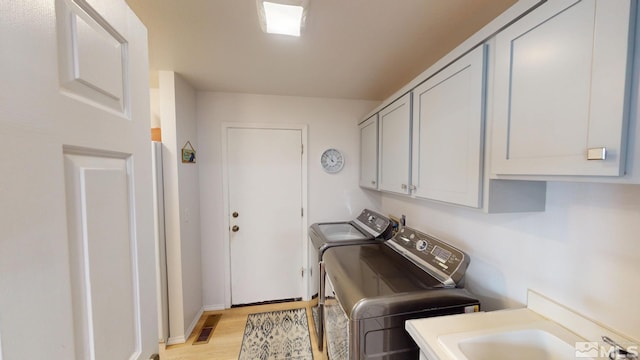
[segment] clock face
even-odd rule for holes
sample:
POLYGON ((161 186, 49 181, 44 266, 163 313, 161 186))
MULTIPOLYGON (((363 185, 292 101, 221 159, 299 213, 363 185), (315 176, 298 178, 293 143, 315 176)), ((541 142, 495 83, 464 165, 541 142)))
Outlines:
POLYGON ((343 168, 344 164, 344 160, 343 156, 339 150, 333 149, 328 149, 324 151, 321 157, 321 164, 325 171, 329 173, 334 173, 338 172, 343 168))

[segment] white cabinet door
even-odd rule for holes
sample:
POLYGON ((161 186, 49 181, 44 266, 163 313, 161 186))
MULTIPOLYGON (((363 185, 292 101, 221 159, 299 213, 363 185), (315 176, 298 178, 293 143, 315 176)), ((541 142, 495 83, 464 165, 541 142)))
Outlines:
POLYGON ((485 96, 485 71, 486 45, 478 47, 418 87, 413 92, 413 152, 412 183, 415 187, 414 196, 464 205, 476 208, 481 207, 484 110, 485 96))
POLYGON ((378 185, 378 114, 375 114, 364 122, 359 125, 360 135, 360 186, 366 188, 377 189, 378 185))
POLYGON ((624 170, 624 141, 628 112, 631 37, 633 1, 579 0, 548 2, 497 35, 496 42, 495 91, 492 159, 491 172, 498 175, 587 175, 620 176, 624 170), (596 153, 601 149, 606 149, 606 160, 586 160, 590 149, 596 153))
POLYGON ((379 125, 380 129, 379 146, 379 189, 402 194, 409 194, 410 167, 411 147, 411 93, 408 93, 392 103, 379 112, 379 125))

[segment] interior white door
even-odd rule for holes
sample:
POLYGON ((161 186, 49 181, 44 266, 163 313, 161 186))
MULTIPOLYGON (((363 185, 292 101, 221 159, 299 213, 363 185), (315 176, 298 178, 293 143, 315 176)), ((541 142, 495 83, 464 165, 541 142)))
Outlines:
POLYGON ((22 0, 0 2, 0 159, 2 170, 0 181, 0 323, 2 359, 148 359, 158 349, 151 169, 149 135, 148 65, 146 29, 122 0, 22 0))
POLYGON ((302 131, 297 129, 239 128, 227 128, 227 155, 230 240, 231 304, 244 304, 281 299, 300 298, 303 294, 303 277, 301 273, 303 266, 302 201, 302 131))

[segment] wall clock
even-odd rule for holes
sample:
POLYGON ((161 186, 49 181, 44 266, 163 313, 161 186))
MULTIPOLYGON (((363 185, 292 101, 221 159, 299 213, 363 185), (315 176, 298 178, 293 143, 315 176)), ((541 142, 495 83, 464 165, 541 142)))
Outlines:
POLYGON ((336 149, 331 148, 324 151, 321 157, 320 161, 323 168, 327 173, 337 173, 343 168, 344 164, 344 158, 341 152, 336 149))

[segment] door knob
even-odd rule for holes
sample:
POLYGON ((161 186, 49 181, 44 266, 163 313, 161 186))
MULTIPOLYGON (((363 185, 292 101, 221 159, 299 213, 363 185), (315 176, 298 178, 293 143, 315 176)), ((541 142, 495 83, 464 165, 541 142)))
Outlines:
POLYGON ((232 227, 232 231, 234 232, 238 232, 239 230, 239 226, 235 225, 232 227))
POLYGON ((238 212, 233 212, 232 215, 233 218, 237 218, 239 216, 238 212))

